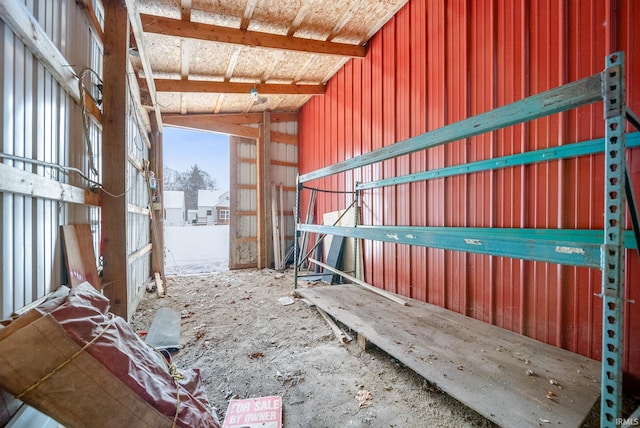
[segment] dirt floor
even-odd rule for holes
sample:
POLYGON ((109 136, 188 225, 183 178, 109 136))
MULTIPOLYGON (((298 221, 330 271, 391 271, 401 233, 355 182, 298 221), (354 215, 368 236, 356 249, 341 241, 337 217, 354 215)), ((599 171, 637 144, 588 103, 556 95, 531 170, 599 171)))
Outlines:
MULTIPOLYGON (((230 399, 282 395, 284 427, 491 427, 496 426, 475 412, 442 392, 386 354, 374 348, 363 352, 354 340, 346 344, 340 342, 316 309, 293 295, 293 278, 291 272, 280 273, 272 270, 246 270, 167 278, 167 297, 159 298, 155 292, 145 295, 131 321, 132 327, 139 332, 147 331, 158 308, 166 306, 182 312, 181 351, 173 357, 178 368, 200 368, 210 402, 222 423, 230 399), (283 304, 279 298, 293 297, 293 304, 283 304)), ((593 411, 585 426, 597 426, 597 411, 593 411)))

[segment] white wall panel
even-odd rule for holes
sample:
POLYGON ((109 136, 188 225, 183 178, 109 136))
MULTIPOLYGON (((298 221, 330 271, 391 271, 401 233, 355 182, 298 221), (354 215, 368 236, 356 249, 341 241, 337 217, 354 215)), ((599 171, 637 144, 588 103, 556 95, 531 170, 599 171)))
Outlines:
MULTIPOLYGON (((58 168, 32 163, 40 161, 75 167, 87 173, 88 164, 85 146, 82 137, 82 111, 65 92, 54 78, 4 23, 0 21, 0 53, 3 59, 0 72, 0 154, 19 156, 26 161, 15 161, 1 157, 0 162, 44 177, 79 186, 88 186, 83 179, 63 173, 58 168)), ((90 223, 95 234, 94 247, 98 250, 99 208, 75 205, 3 191, 0 195, 0 234, 3 242, 0 251, 0 316, 5 317, 65 282, 59 232, 60 225, 70 223, 90 223)), ((29 8, 44 30, 75 70, 89 65, 101 63, 101 51, 91 35, 82 11, 73 0, 30 0, 23 3, 29 8)), ((91 128, 94 150, 99 153, 101 144, 99 127, 94 123, 91 128)))

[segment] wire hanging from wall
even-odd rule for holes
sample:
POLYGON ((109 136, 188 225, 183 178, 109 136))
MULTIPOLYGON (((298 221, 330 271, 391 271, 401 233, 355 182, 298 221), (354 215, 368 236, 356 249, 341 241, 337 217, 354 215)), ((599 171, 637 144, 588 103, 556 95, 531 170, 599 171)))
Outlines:
POLYGON ((80 93, 80 103, 82 111, 83 134, 83 138, 87 147, 87 151, 89 156, 89 169, 96 177, 100 176, 95 164, 95 158, 90 134, 89 119, 84 96, 87 94, 93 99, 97 106, 101 106, 102 102, 102 90, 103 84, 99 75, 93 70, 89 68, 83 68, 78 77, 78 82, 80 93), (85 79, 89 75, 91 84, 88 91, 85 79))

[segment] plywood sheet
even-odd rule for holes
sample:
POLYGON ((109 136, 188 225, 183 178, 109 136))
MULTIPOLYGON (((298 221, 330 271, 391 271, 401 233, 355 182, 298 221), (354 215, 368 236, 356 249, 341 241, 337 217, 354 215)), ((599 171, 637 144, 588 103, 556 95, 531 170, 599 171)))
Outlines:
POLYGON ((436 306, 410 299, 408 306, 401 306, 353 284, 297 289, 299 294, 310 300, 333 317, 348 326, 452 396, 501 426, 538 427, 547 423, 565 427, 576 427, 580 425, 599 396, 600 364, 596 361, 436 306))
POLYGON ((97 272, 96 259, 93 244, 93 240, 89 224, 78 224, 76 225, 67 225, 61 226, 66 264, 69 280, 69 286, 74 287, 86 281, 99 290, 101 289, 101 280, 97 272))

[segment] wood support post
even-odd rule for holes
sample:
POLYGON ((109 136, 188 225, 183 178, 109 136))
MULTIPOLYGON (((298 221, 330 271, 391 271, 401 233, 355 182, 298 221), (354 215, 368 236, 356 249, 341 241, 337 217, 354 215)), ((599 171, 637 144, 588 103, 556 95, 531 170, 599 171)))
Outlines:
POLYGON ((165 278, 164 261, 164 229, 161 221, 164 217, 164 197, 163 166, 163 138, 161 129, 158 125, 155 115, 150 115, 151 131, 150 168, 154 172, 159 190, 160 198, 157 204, 151 207, 153 219, 152 226, 152 235, 151 233, 153 247, 152 264, 152 273, 159 273, 162 278, 165 278))
POLYGON ((260 135, 257 141, 257 200, 258 211, 257 215, 258 237, 258 268, 265 268, 271 266, 274 260, 273 251, 272 233, 271 194, 270 155, 271 137, 270 129, 271 123, 270 116, 270 112, 264 112, 262 125, 260 128, 260 135))
POLYGON ((112 312, 128 320, 129 300, 127 278, 127 201, 126 191, 127 183, 126 115, 124 113, 127 109, 127 78, 126 71, 129 28, 126 8, 120 2, 108 1, 104 3, 105 27, 110 29, 105 34, 103 80, 104 84, 103 99, 104 104, 103 119, 103 186, 108 193, 103 193, 102 204, 102 220, 103 254, 105 262, 103 282, 105 295, 109 298, 112 312))

